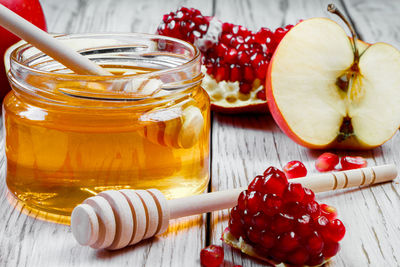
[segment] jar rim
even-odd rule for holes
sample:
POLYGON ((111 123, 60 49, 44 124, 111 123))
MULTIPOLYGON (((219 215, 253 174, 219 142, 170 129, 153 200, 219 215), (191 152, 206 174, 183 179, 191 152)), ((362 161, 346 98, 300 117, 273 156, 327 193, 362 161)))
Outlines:
MULTIPOLYGON (((34 95, 41 94, 41 98, 54 101, 55 90, 58 94, 61 90, 55 89, 55 83, 61 81, 73 81, 87 83, 96 82, 106 84, 106 90, 92 91, 84 86, 60 93, 68 94, 72 92, 69 96, 81 97, 91 100, 124 101, 148 99, 160 97, 164 99, 171 97, 176 97, 176 93, 183 92, 201 83, 203 75, 201 71, 200 52, 198 48, 192 44, 176 38, 158 35, 142 33, 84 33, 82 34, 67 34, 57 35, 56 38, 60 38, 65 41, 73 41, 80 40, 78 52, 92 56, 96 61, 100 54, 102 60, 111 58, 116 60, 129 58, 133 55, 137 58, 141 59, 148 56, 154 60, 147 60, 152 63, 169 62, 161 67, 145 73, 122 74, 110 76, 90 75, 84 75, 72 73, 65 73, 43 69, 40 65, 44 62, 44 67, 49 62, 62 67, 63 65, 27 43, 18 46, 11 52, 9 78, 14 90, 17 88, 34 95), (152 94, 141 94, 136 91, 131 91, 123 89, 116 90, 114 84, 127 83, 141 79, 145 80, 158 79, 161 84, 158 90, 164 92, 161 96, 152 94), (30 84, 25 80, 28 75, 42 77, 45 82, 39 86, 30 84), (170 62, 164 58, 170 57, 175 59, 170 62), (84 42, 90 39, 92 43, 84 42), (34 66, 28 65, 34 62, 34 66), (34 61, 43 60, 38 63, 34 61)), ((128 67, 126 66, 122 64, 121 67, 128 67)), ((129 65, 135 68, 136 65, 129 65)))
MULTIPOLYGON (((35 48, 31 44, 27 43, 22 44, 13 49, 10 54, 10 64, 17 64, 27 70, 33 73, 48 75, 53 76, 61 76, 71 78, 85 79, 86 78, 93 80, 94 77, 98 78, 109 79, 116 79, 138 77, 142 77, 151 76, 148 74, 154 75, 167 72, 172 72, 183 69, 187 67, 196 63, 196 61, 200 59, 200 52, 198 48, 194 45, 190 43, 183 40, 167 36, 159 35, 155 34, 141 33, 75 33, 73 34, 61 34, 53 35, 53 37, 58 38, 70 37, 74 38, 93 37, 99 36, 108 37, 116 36, 133 37, 139 37, 143 39, 150 39, 155 38, 167 40, 186 46, 193 50, 194 54, 192 58, 186 62, 180 65, 166 69, 153 71, 155 72, 140 74, 134 74, 106 76, 85 74, 67 73, 58 73, 39 69, 28 66, 22 63, 18 59, 18 53, 22 53, 22 50, 26 50, 30 48, 35 48)), ((43 51, 39 51, 40 53, 44 55, 43 51)))

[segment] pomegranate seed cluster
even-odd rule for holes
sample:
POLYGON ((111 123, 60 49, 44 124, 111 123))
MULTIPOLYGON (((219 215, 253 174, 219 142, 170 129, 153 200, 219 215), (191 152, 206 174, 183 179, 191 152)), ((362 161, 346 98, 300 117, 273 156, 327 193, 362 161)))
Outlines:
POLYGON ((157 30, 158 34, 177 38, 193 43, 196 39, 200 38, 207 32, 209 24, 209 17, 203 16, 199 10, 192 8, 181 7, 175 12, 171 12, 163 16, 163 20, 159 26, 157 30))
MULTIPOLYGON (((289 25, 284 28, 279 28, 274 32, 267 28, 262 28, 255 33, 242 26, 229 23, 223 23, 222 28, 222 32, 219 38, 219 42, 214 45, 204 53, 204 65, 206 66, 208 74, 213 76, 218 82, 223 80, 232 82, 239 81, 240 88, 240 92, 246 94, 250 92, 253 86, 253 82, 259 78, 260 84, 264 85, 269 62, 277 45, 287 32, 293 26, 289 25)), ((265 91, 260 91, 257 97, 261 99, 265 100, 265 91)))
POLYGON ((241 193, 238 199, 238 204, 231 210, 229 224, 229 232, 239 240, 240 236, 244 241, 252 246, 260 256, 289 264, 314 266, 321 264, 329 258, 337 254, 339 247, 339 241, 344 237, 345 228, 342 222, 336 218, 336 210, 326 205, 317 203, 313 192, 307 188, 303 188, 301 184, 295 183, 289 183, 284 173, 276 168, 270 166, 263 174, 255 177, 246 190, 241 193))
MULTIPOLYGON (((207 69, 207 73, 214 78, 217 82, 224 81, 239 82, 240 93, 249 94, 253 87, 254 82, 258 80, 259 85, 264 85, 269 62, 277 46, 286 33, 294 26, 290 25, 283 28, 279 28, 273 31, 267 28, 261 28, 258 32, 253 32, 242 26, 229 23, 222 23, 222 28, 217 41, 212 44, 205 50, 203 50, 203 63, 207 69)), ((212 17, 203 16, 200 11, 195 9, 183 7, 174 12, 164 15, 163 20, 158 28, 157 33, 185 40, 192 43, 206 34, 212 17)), ((258 99, 266 100, 265 91, 261 90, 257 94, 258 99)))

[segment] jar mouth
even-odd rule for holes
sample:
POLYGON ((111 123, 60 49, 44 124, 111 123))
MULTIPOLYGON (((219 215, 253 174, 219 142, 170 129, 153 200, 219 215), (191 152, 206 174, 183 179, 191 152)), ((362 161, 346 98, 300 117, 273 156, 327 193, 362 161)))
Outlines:
POLYGON ((61 102, 63 97, 76 97, 91 100, 118 101, 139 100, 158 97, 167 97, 200 84, 203 76, 201 72, 200 53, 197 47, 187 42, 171 37, 140 33, 93 33, 89 34, 68 34, 54 36, 77 51, 103 67, 118 70, 113 76, 85 75, 76 74, 29 44, 23 44, 12 51, 10 57, 10 64, 9 79, 13 89, 20 89, 31 94, 61 102), (143 90, 151 80, 153 88, 157 83, 157 90, 143 90), (129 71, 118 73, 119 69, 125 69, 129 71), (92 89, 91 85, 95 85, 92 89))

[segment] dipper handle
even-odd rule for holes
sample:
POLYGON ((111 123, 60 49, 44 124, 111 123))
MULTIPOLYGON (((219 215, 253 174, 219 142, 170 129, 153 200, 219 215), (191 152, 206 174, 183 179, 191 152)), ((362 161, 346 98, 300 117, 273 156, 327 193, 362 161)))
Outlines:
POLYGON ((26 41, 65 66, 79 74, 98 75, 112 75, 111 73, 70 48, 63 43, 57 40, 50 35, 18 15, 1 4, 0 5, 0 25, 26 41))
MULTIPOLYGON (((162 193, 156 189, 142 190, 130 190, 126 189, 117 191, 113 190, 102 192, 96 196, 87 199, 73 210, 71 217, 71 224, 72 232, 79 244, 98 249, 104 248, 113 250, 138 243, 142 240, 164 232, 167 228, 170 219, 188 216, 232 207, 236 205, 239 193, 247 188, 241 188, 210 193, 170 200, 166 200, 162 193)), ((397 170, 394 164, 337 172, 319 174, 311 177, 298 178, 293 181, 311 189, 316 192, 320 192, 357 186, 364 186, 393 180, 397 175, 397 170)))

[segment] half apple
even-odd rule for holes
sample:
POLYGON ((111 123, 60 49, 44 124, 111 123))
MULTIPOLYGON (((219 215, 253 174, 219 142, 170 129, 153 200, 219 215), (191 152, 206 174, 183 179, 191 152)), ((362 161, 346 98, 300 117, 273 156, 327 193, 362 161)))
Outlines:
POLYGON ((288 136, 301 145, 311 148, 346 148, 363 149, 372 148, 380 145, 389 139, 396 133, 400 123, 400 53, 397 49, 386 43, 378 43, 371 45, 349 38, 343 28, 333 21, 326 18, 312 18, 301 22, 291 29, 282 40, 276 50, 270 64, 266 80, 267 100, 272 115, 279 126, 288 136))

